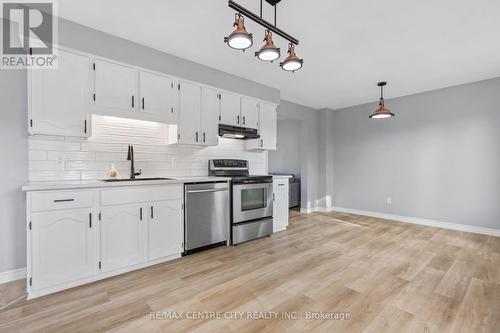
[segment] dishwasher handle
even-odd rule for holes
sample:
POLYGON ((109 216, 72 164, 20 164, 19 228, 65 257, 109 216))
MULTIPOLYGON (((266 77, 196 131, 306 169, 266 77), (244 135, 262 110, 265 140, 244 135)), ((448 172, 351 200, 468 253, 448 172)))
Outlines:
POLYGON ((214 189, 210 189, 194 190, 188 190, 187 193, 203 193, 214 192, 223 191, 227 191, 230 189, 226 188, 212 188, 214 189))

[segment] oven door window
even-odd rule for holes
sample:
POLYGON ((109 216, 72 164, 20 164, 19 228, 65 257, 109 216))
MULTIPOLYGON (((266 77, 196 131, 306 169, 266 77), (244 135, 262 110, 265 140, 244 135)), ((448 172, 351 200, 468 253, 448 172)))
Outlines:
POLYGON ((266 208, 267 204, 267 188, 256 188, 254 189, 241 189, 241 210, 244 211, 266 208))

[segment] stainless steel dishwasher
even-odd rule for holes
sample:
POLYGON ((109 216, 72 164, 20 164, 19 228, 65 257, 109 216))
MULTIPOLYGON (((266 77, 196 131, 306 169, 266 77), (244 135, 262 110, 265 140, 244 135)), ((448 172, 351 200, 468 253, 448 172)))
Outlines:
POLYGON ((185 184, 185 254, 196 252, 215 246, 229 243, 230 235, 230 213, 229 186, 228 182, 211 182, 207 183, 201 183, 185 184))

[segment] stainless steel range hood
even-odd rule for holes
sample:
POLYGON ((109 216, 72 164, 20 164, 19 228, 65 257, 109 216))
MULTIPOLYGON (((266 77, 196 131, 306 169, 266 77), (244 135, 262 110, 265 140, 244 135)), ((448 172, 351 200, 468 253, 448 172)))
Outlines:
POLYGON ((260 138, 257 129, 243 127, 233 126, 229 125, 219 124, 219 136, 226 138, 239 139, 241 140, 256 139, 260 138))

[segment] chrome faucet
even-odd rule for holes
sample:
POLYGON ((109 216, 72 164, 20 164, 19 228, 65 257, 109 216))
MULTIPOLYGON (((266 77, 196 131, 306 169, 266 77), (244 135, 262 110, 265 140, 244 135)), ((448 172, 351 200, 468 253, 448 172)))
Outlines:
POLYGON ((133 147, 134 146, 130 145, 128 147, 128 153, 127 160, 131 161, 130 179, 135 179, 135 177, 140 175, 142 174, 142 170, 140 168, 138 172, 135 172, 134 161, 134 154, 133 147))

